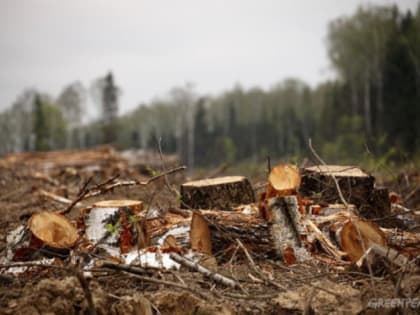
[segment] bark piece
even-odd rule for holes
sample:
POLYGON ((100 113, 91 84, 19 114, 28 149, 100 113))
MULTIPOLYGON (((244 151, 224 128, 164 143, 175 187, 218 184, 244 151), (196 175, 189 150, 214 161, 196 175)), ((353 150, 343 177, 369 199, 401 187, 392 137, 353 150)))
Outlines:
POLYGON ((367 174, 357 167, 353 166, 325 165, 318 165, 311 167, 305 168, 301 171, 302 176, 300 192, 303 196, 312 198, 315 202, 336 203, 342 203, 333 179, 333 175, 337 180, 346 202, 355 204, 362 216, 370 217, 374 217, 374 214, 368 212, 373 208, 369 201, 374 189, 374 177, 367 174))
POLYGON ((76 227, 64 216, 53 212, 42 212, 33 215, 29 221, 28 225, 31 232, 35 237, 50 247, 61 249, 73 247, 79 237, 76 227))
POLYGON ((182 199, 181 206, 182 208, 205 209, 214 209, 231 210, 232 208, 241 204, 248 204, 254 202, 254 193, 249 182, 245 177, 239 176, 229 176, 227 177, 221 177, 188 182, 181 185, 181 195, 182 199))
POLYGON ((190 239, 192 249, 205 254, 210 255, 212 254, 210 229, 207 222, 201 214, 194 212, 191 220, 190 239))

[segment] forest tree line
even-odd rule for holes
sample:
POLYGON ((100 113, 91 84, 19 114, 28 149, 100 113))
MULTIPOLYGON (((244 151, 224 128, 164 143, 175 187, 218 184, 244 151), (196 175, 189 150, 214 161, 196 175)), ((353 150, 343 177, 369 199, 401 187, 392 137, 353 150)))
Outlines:
POLYGON ((120 149, 134 148, 156 149, 159 138, 164 152, 177 152, 184 162, 191 166, 207 166, 227 162, 250 159, 257 160, 266 156, 279 157, 301 156, 307 153, 308 139, 312 139, 320 153, 329 160, 341 161, 359 158, 367 153, 397 159, 403 155, 409 157, 419 153, 420 135, 420 5, 415 12, 402 12, 395 6, 369 6, 360 8, 351 16, 337 18, 328 25, 327 49, 331 64, 337 75, 336 79, 324 82, 313 88, 299 79, 287 79, 266 90, 257 87, 245 89, 238 85, 218 95, 198 95, 190 84, 170 90, 166 96, 141 105, 131 112, 119 115, 119 96, 121 90, 111 72, 96 80, 89 89, 77 82, 70 84, 55 98, 35 90, 26 90, 17 99, 11 108, 0 114, 0 154, 30 150, 46 150, 87 147, 110 142, 120 149), (90 95, 101 110, 101 118, 87 123, 82 120, 86 112, 86 100, 90 95))

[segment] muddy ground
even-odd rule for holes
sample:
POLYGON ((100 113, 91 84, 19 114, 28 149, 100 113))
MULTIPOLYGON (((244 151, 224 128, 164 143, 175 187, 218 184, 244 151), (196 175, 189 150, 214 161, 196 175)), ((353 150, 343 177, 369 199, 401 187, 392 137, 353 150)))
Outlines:
MULTIPOLYGON (((98 272, 86 277, 97 314, 303 314, 372 314, 388 312, 398 312, 397 308, 376 309, 372 303, 375 299, 420 297, 420 274, 409 274, 386 272, 373 276, 348 264, 338 264, 328 257, 320 253, 307 262, 298 265, 286 266, 280 261, 258 259, 258 253, 251 253, 264 276, 258 275, 249 264, 242 252, 238 248, 226 263, 217 265, 217 272, 232 277, 240 282, 242 288, 234 289, 218 284, 198 273, 182 269, 178 271, 152 270, 148 276, 155 279, 183 284, 183 288, 145 281, 129 274, 116 271, 98 272)), ((144 171, 117 160, 109 161, 108 157, 92 166, 72 166, 70 162, 47 167, 38 161, 31 164, 31 156, 16 161, 4 160, 0 161, 0 248, 5 256, 6 234, 21 224, 25 224, 32 214, 45 210, 53 211, 65 209, 66 205, 41 195, 38 190, 43 189, 74 200, 82 184, 91 176, 99 183, 117 174, 123 179, 148 178, 144 171)), ((89 314, 89 306, 83 289, 68 258, 58 259, 52 268, 33 267, 27 272, 16 276, 7 272, 7 268, 0 268, 0 314, 89 314)), ((161 210, 179 207, 179 202, 163 179, 143 187, 131 187, 119 188, 85 201, 86 206, 98 200, 113 199, 130 199, 143 200, 147 206, 161 210)), ((169 176, 170 184, 176 187, 186 179, 184 173, 169 176)), ((419 314, 420 308, 399 310, 408 314, 419 314)), ((76 218, 80 211, 74 207, 68 217, 76 218)))

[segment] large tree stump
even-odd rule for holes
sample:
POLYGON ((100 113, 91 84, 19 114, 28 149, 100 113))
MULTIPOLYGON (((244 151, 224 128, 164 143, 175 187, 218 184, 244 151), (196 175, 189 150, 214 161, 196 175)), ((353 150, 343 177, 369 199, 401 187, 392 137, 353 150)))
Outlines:
POLYGON ((230 210, 234 207, 243 204, 248 204, 255 201, 253 190, 249 182, 245 177, 239 176, 229 176, 188 182, 181 185, 181 195, 182 199, 181 204, 181 208, 204 209, 213 209, 230 210))
POLYGON ((372 207, 371 197, 374 191, 374 177, 367 174, 359 168, 352 166, 324 165, 310 167, 302 169, 302 177, 301 181, 300 192, 303 196, 311 198, 317 202, 332 203, 342 203, 332 176, 336 178, 344 198, 346 202, 354 204, 358 208, 361 215, 365 217, 375 217, 377 214, 371 213, 372 207))

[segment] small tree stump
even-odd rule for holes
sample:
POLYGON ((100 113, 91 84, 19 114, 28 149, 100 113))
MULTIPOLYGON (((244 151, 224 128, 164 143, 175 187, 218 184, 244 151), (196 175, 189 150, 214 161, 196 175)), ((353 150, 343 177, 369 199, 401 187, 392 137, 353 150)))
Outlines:
POLYGON ((268 209, 272 214, 272 220, 271 233, 275 248, 286 264, 293 264, 308 259, 310 255, 303 246, 301 239, 302 234, 303 235, 307 233, 304 229, 303 222, 299 209, 298 201, 296 196, 285 196, 268 199, 268 209))
POLYGON ((142 210, 143 204, 141 201, 131 200, 107 200, 95 203, 91 209, 87 209, 83 214, 83 222, 86 228, 85 232, 87 239, 96 246, 104 249, 112 255, 117 255, 126 253, 137 244, 139 236, 139 232, 137 220, 137 214, 142 210))
POLYGON ((243 204, 248 204, 255 201, 253 190, 249 182, 245 177, 239 176, 229 176, 188 182, 181 185, 181 208, 206 209, 211 209, 230 210, 234 207, 243 204))

